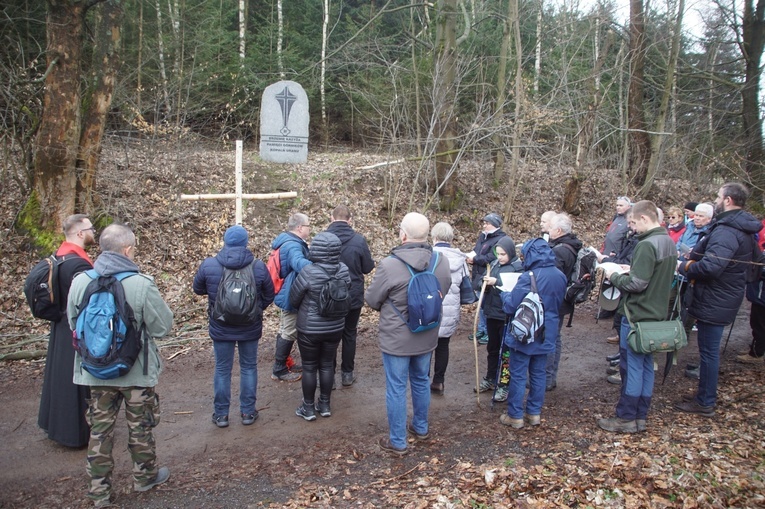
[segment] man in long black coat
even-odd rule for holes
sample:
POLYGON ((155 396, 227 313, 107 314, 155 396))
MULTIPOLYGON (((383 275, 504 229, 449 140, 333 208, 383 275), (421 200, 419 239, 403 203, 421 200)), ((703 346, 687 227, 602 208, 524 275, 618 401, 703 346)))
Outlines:
POLYGON ((72 332, 65 317, 67 299, 71 283, 75 275, 92 268, 92 263, 84 248, 95 242, 95 229, 86 214, 75 214, 66 218, 63 224, 63 228, 66 239, 56 251, 56 257, 61 261, 58 272, 58 283, 61 297, 60 302, 62 320, 51 322, 51 326, 38 419, 38 426, 47 432, 48 438, 66 447, 79 448, 87 446, 89 438, 89 429, 86 419, 87 400, 91 395, 88 387, 73 384, 74 349, 72 343, 72 332))

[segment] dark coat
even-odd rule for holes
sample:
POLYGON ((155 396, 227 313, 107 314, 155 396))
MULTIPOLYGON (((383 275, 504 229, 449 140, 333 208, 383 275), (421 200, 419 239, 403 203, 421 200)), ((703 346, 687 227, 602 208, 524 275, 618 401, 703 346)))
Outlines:
POLYGON ((732 323, 743 300, 746 283, 747 263, 735 262, 751 262, 755 235, 761 227, 761 223, 750 214, 740 209, 724 212, 714 219, 707 234, 701 237, 690 255, 691 262, 681 263, 678 272, 693 283, 686 293, 686 299, 690 293, 689 314, 700 321, 717 325, 727 325, 732 323))
MULTIPOLYGON (((575 233, 567 233, 555 239, 550 239, 549 242, 556 259, 556 267, 566 276, 567 284, 570 280, 575 267, 578 253, 583 245, 582 241, 576 237, 575 233)), ((574 310, 574 305, 564 300, 561 304, 561 308, 559 309, 560 317, 570 313, 574 310)))
POLYGON ((253 271, 261 310, 265 310, 274 300, 274 287, 265 265, 261 260, 255 259, 252 253, 244 246, 224 246, 216 256, 205 259, 200 266, 193 281, 193 290, 197 295, 208 295, 208 309, 209 331, 210 337, 215 341, 244 341, 259 340, 262 335, 262 321, 261 317, 251 323, 242 325, 230 325, 211 318, 211 314, 216 300, 219 285, 224 273, 224 267, 231 269, 240 269, 246 267, 254 262, 253 271))
POLYGON ((300 272, 294 282, 290 294, 290 305, 298 311, 296 326, 298 331, 307 335, 321 335, 341 332, 345 325, 345 317, 335 318, 322 317, 319 313, 319 295, 325 283, 336 273, 347 282, 350 290, 351 281, 348 268, 344 263, 340 262, 341 243, 338 237, 328 232, 321 232, 313 239, 309 253, 309 259, 312 263, 304 267, 300 272))
POLYGON ((498 241, 497 245, 502 247, 511 257, 509 264, 500 265, 497 259, 491 265, 490 276, 498 280, 496 284, 491 286, 486 287, 484 298, 482 305, 486 318, 505 321, 507 317, 503 309, 503 304, 501 294, 502 292, 496 287, 501 285, 501 273, 514 273, 523 272, 523 264, 517 256, 514 242, 509 236, 505 236, 498 241))
POLYGON ((482 279, 486 272, 486 267, 496 259, 493 248, 501 238, 507 235, 500 229, 498 229, 487 235, 483 233, 480 234, 474 249, 475 255, 473 259, 472 270, 472 279, 474 287, 480 288, 482 284, 482 279))
POLYGON ((511 349, 520 351, 528 355, 545 355, 554 352, 558 331, 559 318, 558 311, 566 291, 567 281, 565 276, 556 266, 556 259, 548 243, 541 238, 537 238, 526 242, 522 249, 525 272, 521 275, 517 284, 511 292, 506 292, 501 294, 505 313, 510 317, 514 316, 517 308, 525 296, 531 289, 531 279, 528 271, 533 271, 537 287, 544 309, 544 341, 537 341, 524 345, 516 341, 512 334, 506 333, 504 341, 511 349))
POLYGON ((625 238, 621 248, 615 256, 603 258, 603 262, 613 262, 613 263, 630 265, 632 260, 633 253, 638 241, 637 235, 632 231, 630 231, 625 238))
POLYGON ((340 259, 348 268, 351 280, 350 296, 351 300, 351 309, 358 309, 364 306, 364 275, 371 273, 375 265, 367 242, 363 236, 355 231, 346 221, 335 221, 330 224, 326 231, 332 233, 338 237, 342 245, 340 259))
POLYGON ((90 396, 90 388, 86 386, 74 385, 73 380, 74 358, 75 352, 72 346, 72 331, 66 318, 66 306, 72 280, 78 274, 92 268, 90 261, 72 253, 63 256, 65 261, 59 265, 58 282, 61 297, 60 306, 63 318, 57 322, 51 322, 50 332, 38 418, 38 426, 47 432, 48 438, 67 447, 80 448, 88 444, 90 430, 86 419, 87 400, 90 396))

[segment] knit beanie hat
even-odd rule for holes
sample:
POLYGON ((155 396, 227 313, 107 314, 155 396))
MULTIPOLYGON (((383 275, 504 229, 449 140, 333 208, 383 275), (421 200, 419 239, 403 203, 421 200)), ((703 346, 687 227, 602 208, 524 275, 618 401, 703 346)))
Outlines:
POLYGON ((489 223, 495 227, 495 228, 499 228, 501 226, 502 222, 501 218, 498 214, 494 213, 488 213, 483 219, 483 221, 485 221, 489 223))
POLYGON ((224 245, 231 247, 246 247, 248 242, 248 235, 247 231, 243 227, 239 225, 235 225, 227 229, 224 235, 224 245))
POLYGON ((694 211, 698 204, 697 202, 688 202, 684 205, 684 209, 694 211))

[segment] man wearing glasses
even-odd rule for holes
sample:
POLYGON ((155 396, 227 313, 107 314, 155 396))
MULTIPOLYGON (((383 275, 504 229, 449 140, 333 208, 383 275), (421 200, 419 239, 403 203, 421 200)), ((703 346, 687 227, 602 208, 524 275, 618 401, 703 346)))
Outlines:
MULTIPOLYGON (((66 447, 81 448, 88 444, 89 428, 86 419, 87 400, 91 395, 88 387, 75 385, 73 381, 74 351, 72 347, 72 332, 66 319, 60 319, 51 324, 42 391, 38 417, 38 426, 45 431, 50 439, 66 447)), ((62 318, 66 310, 66 304, 71 283, 75 275, 92 268, 92 261, 85 250, 87 246, 94 244, 96 231, 87 215, 83 214, 75 214, 66 218, 62 224, 65 239, 56 252, 56 257, 60 262, 58 270, 58 287, 60 291, 60 309, 62 318)))
POLYGON ((311 263, 308 258, 309 251, 307 240, 310 236, 311 226, 307 215, 300 213, 293 213, 288 220, 288 230, 279 234, 273 242, 271 247, 275 252, 278 248, 281 268, 280 276, 284 277, 283 286, 275 297, 274 302, 280 309, 280 328, 276 339, 275 360, 271 378, 275 380, 295 382, 301 379, 300 373, 290 371, 287 365, 287 361, 297 337, 296 323, 297 319, 297 310, 290 305, 289 295, 290 289, 297 275, 303 267, 311 263))

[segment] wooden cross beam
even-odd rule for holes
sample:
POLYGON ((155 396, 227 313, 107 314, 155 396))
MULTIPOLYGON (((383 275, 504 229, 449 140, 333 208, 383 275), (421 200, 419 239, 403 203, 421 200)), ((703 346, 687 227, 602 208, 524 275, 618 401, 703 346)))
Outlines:
POLYGON ((236 224, 241 225, 242 221, 242 199, 255 200, 280 199, 296 198, 298 193, 294 192, 247 194, 242 194, 242 152, 243 142, 240 140, 236 140, 236 164, 235 168, 236 188, 234 194, 200 194, 190 195, 182 194, 179 198, 183 201, 216 200, 236 199, 236 224))

